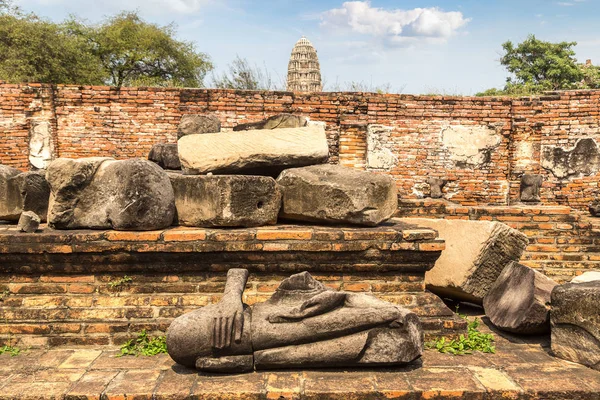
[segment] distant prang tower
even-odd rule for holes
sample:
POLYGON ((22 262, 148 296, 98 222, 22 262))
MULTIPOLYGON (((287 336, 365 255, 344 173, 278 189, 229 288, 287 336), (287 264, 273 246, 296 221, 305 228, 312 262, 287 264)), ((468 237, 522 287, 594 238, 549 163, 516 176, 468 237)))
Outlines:
POLYGON ((303 36, 295 45, 292 51, 288 66, 287 85, 287 90, 297 92, 318 92, 322 91, 322 86, 320 68, 317 52, 309 40, 303 36))

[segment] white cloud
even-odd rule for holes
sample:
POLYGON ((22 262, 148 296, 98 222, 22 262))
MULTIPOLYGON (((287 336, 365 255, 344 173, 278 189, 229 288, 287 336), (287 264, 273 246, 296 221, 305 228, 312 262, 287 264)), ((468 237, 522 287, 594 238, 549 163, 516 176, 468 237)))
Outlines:
POLYGON ((417 8, 409 10, 395 9, 386 10, 386 9, 371 7, 370 1, 351 1, 342 3, 341 8, 331 9, 320 14, 321 26, 336 31, 350 31, 358 34, 371 36, 380 39, 385 45, 406 45, 422 39, 434 42, 444 42, 471 20, 464 17, 462 13, 456 11, 446 12, 436 7, 432 8, 417 8))

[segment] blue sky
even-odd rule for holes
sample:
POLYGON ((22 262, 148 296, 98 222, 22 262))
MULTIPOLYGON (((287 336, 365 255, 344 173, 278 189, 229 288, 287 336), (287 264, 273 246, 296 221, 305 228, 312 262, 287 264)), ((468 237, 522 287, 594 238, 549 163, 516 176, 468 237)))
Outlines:
POLYGON ((314 45, 318 52, 326 88, 338 83, 354 81, 374 86, 389 84, 392 90, 418 94, 431 92, 468 95, 492 87, 502 87, 507 74, 498 61, 501 54, 501 44, 507 40, 519 43, 531 32, 544 41, 577 41, 576 51, 579 62, 589 59, 600 66, 600 0, 522 0, 404 1, 378 0, 349 2, 326 0, 276 0, 266 1, 230 0, 16 0, 16 4, 27 10, 58 21, 73 13, 94 22, 122 10, 138 10, 145 19, 164 25, 173 22, 178 26, 178 37, 195 43, 198 49, 210 55, 218 71, 226 69, 228 63, 238 55, 261 67, 265 65, 275 80, 284 80, 289 56, 294 43, 304 34, 314 45))

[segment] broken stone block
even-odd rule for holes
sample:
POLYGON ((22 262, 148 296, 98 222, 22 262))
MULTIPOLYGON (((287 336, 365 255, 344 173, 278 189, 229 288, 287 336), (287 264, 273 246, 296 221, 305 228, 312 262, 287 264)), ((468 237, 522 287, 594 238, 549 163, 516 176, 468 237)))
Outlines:
POLYGON ((574 278, 569 282, 574 283, 581 283, 595 281, 600 280, 600 272, 596 271, 588 271, 574 278))
POLYGON ((19 170, 6 166, 0 165, 0 220, 18 221, 20 216, 23 211, 33 211, 41 217, 42 221, 46 221, 50 191, 49 186, 44 176, 44 172, 40 171, 20 172, 19 170))
POLYGON ((550 307, 550 294, 557 283, 543 274, 528 267, 513 261, 501 273, 484 298, 483 304, 486 315, 495 326, 502 330, 520 334, 542 334, 550 331, 549 311, 550 307))
POLYGON ((13 178, 22 173, 17 169, 4 165, 0 165, 0 220, 17 221, 22 211, 21 196, 16 192, 13 178))
POLYGON ((176 221, 179 225, 203 227, 251 227, 276 224, 281 204, 281 191, 273 178, 260 176, 226 175, 200 176, 192 176, 173 173, 169 173, 175 196, 175 202, 177 213, 176 221))
POLYGON ((173 190, 167 173, 157 165, 147 160, 135 159, 119 161, 108 158, 91 158, 73 159, 61 158, 54 160, 50 165, 46 174, 52 193, 48 215, 49 226, 56 229, 74 229, 79 228, 129 230, 152 230, 165 228, 171 225, 175 211, 175 207, 173 190))
POLYGON ((39 227, 41 220, 38 215, 31 211, 24 211, 21 215, 18 222, 18 229, 23 232, 30 233, 34 233, 39 227))
POLYGON ((178 141, 179 158, 186 174, 227 173, 239 173, 263 175, 273 175, 286 168, 324 163, 328 157, 328 146, 324 128, 320 126, 311 126, 303 128, 291 128, 267 130, 255 130, 240 132, 230 132, 218 134, 186 135, 178 141))
POLYGON ((418 218, 401 218, 403 222, 409 223, 437 230, 440 238, 445 240, 446 247, 432 269, 425 274, 425 282, 429 290, 440 296, 482 304, 483 299, 502 271, 510 261, 518 261, 528 243, 526 235, 502 223, 489 221, 451 220, 418 218))
POLYGON ((596 370, 600 370, 600 281, 593 281, 584 283, 569 283, 555 287, 551 295, 551 349, 556 356, 567 360, 585 365, 596 370))
POLYGON ((217 133, 221 131, 221 123, 219 119, 216 115, 208 114, 205 115, 193 114, 182 115, 178 128, 177 137, 179 139, 184 136, 194 134, 217 133))
POLYGON ((375 226, 388 219, 396 212, 398 202, 396 184, 392 176, 361 171, 336 165, 327 164, 300 168, 287 169, 281 173, 277 180, 283 191, 283 204, 280 214, 282 218, 293 220, 326 223, 345 223, 370 226, 375 226))
POLYGON ((240 124, 233 128, 233 131, 262 130, 269 129, 294 128, 306 127, 308 122, 306 117, 284 113, 273 116, 261 121, 252 123, 240 124))
POLYGON ((430 197, 433 198, 442 198, 443 194, 442 190, 445 185, 448 181, 438 178, 429 178, 427 181, 430 187, 430 197))
POLYGON ((164 169, 173 170, 180 170, 181 166, 180 162, 177 148, 177 144, 157 144, 152 147, 147 160, 154 162, 164 169))
POLYGON ((540 200, 539 191, 543 181, 543 176, 538 174, 523 174, 521 178, 520 189, 520 200, 524 202, 539 202, 540 200))

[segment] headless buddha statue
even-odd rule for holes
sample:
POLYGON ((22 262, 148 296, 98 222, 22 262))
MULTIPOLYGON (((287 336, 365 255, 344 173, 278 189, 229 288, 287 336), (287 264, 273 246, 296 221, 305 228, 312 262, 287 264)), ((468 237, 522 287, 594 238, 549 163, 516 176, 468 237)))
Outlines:
POLYGON ((312 278, 308 271, 285 278, 269 300, 250 307, 242 303, 242 296, 248 277, 248 271, 244 269, 231 269, 228 273, 224 295, 220 302, 183 315, 174 320, 167 331, 167 348, 170 355, 177 363, 208 372, 239 372, 257 369, 287 368, 381 366, 410 363, 421 355, 423 347, 423 335, 418 317, 413 313, 396 305, 380 300, 371 295, 331 290, 312 278))

